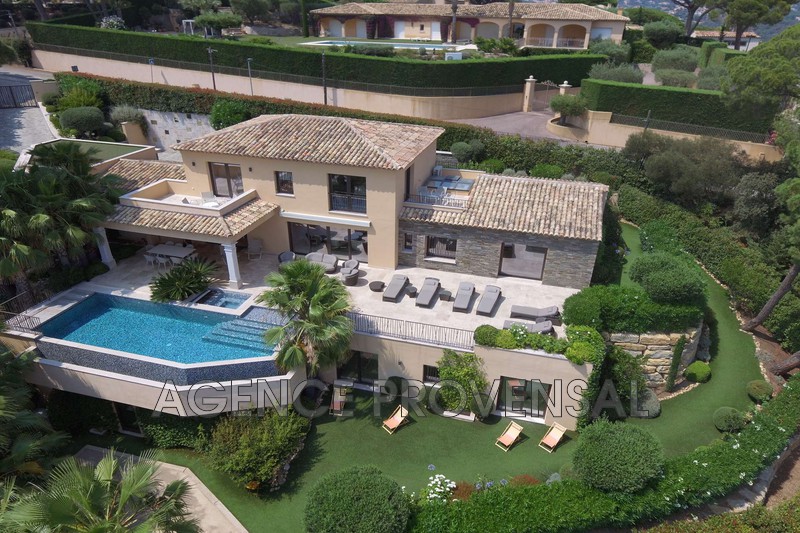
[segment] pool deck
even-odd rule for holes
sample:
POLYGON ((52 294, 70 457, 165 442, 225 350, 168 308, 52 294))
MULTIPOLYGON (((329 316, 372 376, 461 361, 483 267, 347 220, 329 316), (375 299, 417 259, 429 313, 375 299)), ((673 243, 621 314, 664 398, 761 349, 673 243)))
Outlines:
MULTIPOLYGON (((479 325, 490 324, 500 328, 509 317, 512 304, 538 307, 557 306, 561 308, 565 299, 579 290, 577 289, 544 285, 539 281, 510 277, 491 278, 419 268, 380 269, 361 265, 362 274, 356 285, 348 288, 354 311, 363 314, 473 331, 479 325), (440 279, 441 289, 455 294, 459 284, 464 281, 472 282, 476 288, 476 294, 472 300, 469 313, 453 312, 453 301, 435 300, 430 308, 416 306, 416 300, 405 294, 397 303, 383 302, 382 293, 370 291, 368 284, 373 281, 382 281, 387 284, 397 273, 406 275, 411 285, 420 288, 426 276, 440 279), (477 315, 474 310, 487 284, 501 287, 502 296, 491 317, 477 315)), ((116 268, 87 282, 81 284, 27 311, 26 314, 38 317, 43 321, 59 313, 94 292, 102 292, 115 295, 150 300, 149 282, 158 272, 147 265, 140 251, 136 256, 119 262, 116 268)), ((263 277, 278 268, 277 256, 264 254, 261 259, 248 260, 245 254, 240 254, 240 270, 244 285, 237 292, 250 293, 252 297, 236 310, 196 304, 191 305, 221 313, 240 314, 254 303, 255 297, 267 288, 263 277)), ((220 274, 225 272, 224 261, 216 252, 217 247, 197 247, 200 254, 216 261, 221 266, 220 274)), ((564 336, 563 326, 556 326, 556 334, 564 336)), ((222 288, 226 288, 226 280, 220 279, 217 284, 222 288)))

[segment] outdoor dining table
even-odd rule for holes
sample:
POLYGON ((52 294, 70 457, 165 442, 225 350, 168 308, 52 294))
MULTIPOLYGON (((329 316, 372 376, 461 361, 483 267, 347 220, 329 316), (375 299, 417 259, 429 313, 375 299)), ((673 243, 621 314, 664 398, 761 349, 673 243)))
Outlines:
POLYGON ((159 255, 168 257, 185 258, 195 253, 195 249, 191 247, 186 247, 178 245, 173 245, 161 244, 155 246, 148 251, 149 254, 155 255, 159 255))

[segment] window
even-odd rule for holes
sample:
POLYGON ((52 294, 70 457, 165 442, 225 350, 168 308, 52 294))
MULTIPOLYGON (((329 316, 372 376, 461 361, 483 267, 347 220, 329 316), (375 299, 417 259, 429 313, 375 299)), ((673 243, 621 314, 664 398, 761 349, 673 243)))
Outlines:
POLYGON ((439 371, 438 367, 429 365, 423 365, 423 382, 430 383, 436 383, 440 381, 439 375, 439 371))
POLYGON ((405 176, 405 194, 404 199, 409 200, 411 195, 412 175, 412 165, 406 169, 405 176))
POLYGON ((420 31, 424 31, 425 27, 425 25, 424 24, 420 24, 419 29, 420 31))
POLYGON ((413 251, 413 235, 409 233, 404 233, 403 242, 403 251, 413 251))
POLYGON ((293 194, 293 177, 291 172, 283 171, 276 171, 275 173, 276 193, 281 194, 293 194))
POLYGON ((244 192, 240 166, 238 165, 219 163, 209 163, 213 191, 216 196, 227 197, 234 197, 244 192))
POLYGON ((427 237, 426 250, 426 256, 431 257, 438 257, 450 259, 456 259, 457 239, 452 239, 440 237, 432 237, 427 237))
POLYGON ((329 190, 330 210, 335 211, 345 211, 359 213, 366 213, 366 177, 329 174, 329 190))

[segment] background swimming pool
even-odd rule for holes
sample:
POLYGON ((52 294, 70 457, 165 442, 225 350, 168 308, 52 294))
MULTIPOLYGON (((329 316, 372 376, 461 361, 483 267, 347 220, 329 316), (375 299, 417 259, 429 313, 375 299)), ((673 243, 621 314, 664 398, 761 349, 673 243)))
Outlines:
POLYGON ((231 291, 227 291, 220 289, 210 289, 207 294, 201 297, 197 302, 203 304, 231 309, 235 309, 241 306, 250 296, 248 293, 244 293, 231 291))
POLYGON ((424 41, 411 43, 407 42, 379 41, 366 41, 360 40, 356 41, 336 40, 326 40, 322 41, 315 41, 302 44, 306 45, 329 46, 344 46, 348 45, 359 46, 391 46, 397 49, 412 49, 417 50, 422 47, 429 50, 454 50, 457 45, 449 44, 431 44, 424 41))
POLYGON ((273 349, 265 344, 262 337, 264 331, 275 324, 274 318, 268 310, 255 308, 240 318, 202 310, 96 293, 41 325, 41 332, 47 336, 83 344, 122 351, 182 363, 196 363, 231 360, 272 355, 273 349))

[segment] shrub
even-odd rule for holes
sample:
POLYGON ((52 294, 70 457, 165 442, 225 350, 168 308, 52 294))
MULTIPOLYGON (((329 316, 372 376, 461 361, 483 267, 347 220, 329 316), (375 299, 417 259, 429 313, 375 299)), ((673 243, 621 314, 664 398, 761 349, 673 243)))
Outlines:
POLYGON ((211 108, 210 119, 212 127, 217 130, 225 128, 242 122, 252 118, 249 108, 244 102, 234 100, 222 99, 218 99, 211 108))
POLYGON ((73 129, 79 132, 79 134, 94 133, 103 127, 104 121, 104 117, 102 111, 95 107, 74 107, 66 110, 60 113, 59 118, 61 127, 65 129, 73 129))
POLYGON ((573 458, 574 469, 580 478, 589 485, 599 490, 624 493, 635 493, 662 473, 665 459, 660 442, 648 432, 638 427, 623 423, 613 423, 600 418, 581 432, 573 458))
POLYGON ((712 55, 715 49, 723 49, 727 50, 728 45, 726 43, 718 41, 706 41, 702 43, 700 52, 699 61, 699 66, 704 69, 708 66, 712 55))
POLYGON ((631 46, 631 62, 637 64, 644 64, 651 63, 653 57, 658 50, 650 44, 647 40, 643 39, 632 41, 631 46))
POLYGON ((686 48, 676 48, 669 50, 660 50, 654 56, 652 62, 653 71, 657 72, 661 70, 677 70, 689 72, 693 72, 697 67, 698 61, 698 57, 696 49, 686 48))
POLYGON ((123 30, 127 29, 124 20, 118 16, 113 15, 111 16, 107 16, 102 18, 100 24, 100 28, 106 29, 117 30, 123 30))
POLYGON ((587 109, 586 102, 580 95, 564 94, 563 95, 559 94, 552 97, 549 103, 550 108, 555 112, 561 115, 559 123, 563 125, 566 124, 566 118, 573 116, 579 116, 585 113, 587 109))
POLYGON ((610 39, 603 39, 590 42, 589 51, 594 54, 606 55, 611 63, 619 64, 628 62, 631 54, 631 48, 629 44, 624 42, 620 43, 616 43, 610 39))
POLYGON ((661 405, 657 395, 653 390, 645 386, 644 388, 639 390, 639 395, 637 399, 637 411, 642 414, 637 414, 636 418, 645 418, 650 419, 660 417, 661 409, 661 405))
POLYGON ((657 71, 655 74, 656 81, 660 82, 663 86, 680 87, 692 87, 697 83, 697 78, 693 73, 674 69, 663 69, 657 71))
POLYGON ((233 13, 221 12, 206 12, 194 17, 195 23, 200 27, 209 28, 221 34, 222 29, 229 28, 240 27, 242 23, 242 17, 233 13))
POLYGON ((630 274, 632 280, 638 282, 653 300, 660 303, 703 305, 705 301, 705 278, 700 269, 689 260, 666 252, 654 252, 642 255, 632 264, 630 274))
POLYGON ((652 112, 652 117, 657 119, 745 131, 767 132, 777 109, 764 106, 728 106, 719 92, 684 88, 642 85, 591 79, 583 81, 581 93, 587 101, 588 109, 595 111, 606 111, 633 116, 646 117, 648 110, 652 112))
POLYGON ((756 403, 761 404, 772 399, 773 388, 771 384, 763 380, 751 380, 746 387, 746 391, 749 397, 756 403))
POLYGON ((309 430, 310 421, 292 411, 282 414, 268 408, 263 416, 252 413, 242 413, 221 418, 213 428, 206 452, 214 467, 230 475, 233 480, 252 489, 267 486, 275 491, 285 479, 286 467, 300 449, 309 430))
POLYGON ((408 498, 397 483, 386 476, 376 466, 355 466, 344 470, 328 474, 319 480, 310 492, 305 509, 305 526, 308 533, 333 533, 345 531, 368 531, 378 533, 398 533, 405 532, 411 510, 408 498))
POLYGON ((667 48, 675 43, 682 32, 681 28, 672 22, 668 21, 657 21, 646 23, 643 28, 643 33, 646 40, 653 46, 658 49, 667 48))
POLYGON ((675 382, 682 358, 683 352, 685 348, 687 341, 686 337, 683 334, 673 348, 673 352, 669 370, 665 385, 665 390, 669 392, 673 391, 674 389, 675 382))
POLYGON ((589 78, 631 83, 642 83, 644 78, 644 73, 632 64, 614 64, 610 63, 598 63, 593 65, 589 73, 589 78))
POLYGON ((704 68, 700 71, 697 82, 697 88, 705 90, 721 90, 721 81, 723 77, 727 75, 727 68, 723 65, 718 65, 704 68))
POLYGON ((713 421, 716 428, 720 431, 726 433, 732 433, 740 431, 744 428, 747 422, 743 413, 732 407, 723 406, 717 409, 713 414, 713 421))
POLYGON ((140 109, 127 105, 119 105, 112 108, 109 114, 109 117, 114 124, 118 126, 124 122, 136 123, 140 125, 146 125, 144 115, 140 109))
POLYGON ((119 425, 116 413, 110 401, 65 391, 54 389, 48 397, 47 406, 48 417, 54 430, 69 432, 74 435, 82 434, 93 428, 116 431, 119 425))
POLYGON ((471 399, 470 404, 470 410, 475 416, 478 421, 485 422, 489 417, 493 410, 492 397, 488 394, 482 391, 474 394, 471 399), (488 406, 488 411, 485 416, 482 410, 488 406))
POLYGON ((472 149, 472 160, 482 160, 485 156, 486 148, 485 144, 478 139, 473 139, 469 141, 469 144, 472 149))
POLYGON ((514 350, 520 348, 521 346, 511 331, 503 329, 499 332, 495 340, 495 347, 505 349, 514 350))
POLYGON ((475 330, 473 336, 475 343, 479 345, 492 347, 496 345, 496 340, 500 331, 498 328, 490 325, 480 325, 475 330))
POLYGON ((451 386, 445 386, 439 389, 438 393, 439 403, 444 410, 457 411, 470 408, 469 395, 474 391, 483 391, 489 386, 483 368, 483 360, 473 353, 460 353, 446 349, 443 353, 442 358, 438 360, 439 375, 441 382, 450 381, 457 383, 463 391, 467 393, 467 405, 463 405, 461 391, 451 386))
POLYGON ((46 107, 57 106, 58 102, 61 97, 58 93, 49 93, 42 97, 41 103, 46 107))
POLYGON ((564 169, 558 165, 543 163, 539 163, 530 170, 529 175, 535 177, 551 179, 560 179, 564 174, 564 169))
POLYGON ((478 169, 486 172, 492 174, 497 174, 501 173, 505 169, 505 165, 503 161, 498 159, 487 159, 478 164, 478 169))
POLYGON ((472 160, 474 151, 472 146, 466 142, 455 142, 450 148, 451 153, 456 159, 459 163, 465 163, 472 160))
POLYGON ((159 275, 151 282, 151 300, 157 302, 181 301, 208 288, 211 282, 213 274, 217 269, 216 263, 201 259, 191 258, 184 261, 167 272, 159 275))
POLYGON ((74 108, 91 107, 102 108, 104 104, 102 100, 98 94, 86 87, 78 86, 72 89, 57 101, 58 108, 63 111, 69 109, 74 108))
POLYGON ((705 383, 709 381, 711 377, 711 368, 708 363, 701 361, 695 361, 688 366, 684 371, 684 375, 690 382, 697 383, 705 383))
POLYGON ((181 447, 194 449, 200 447, 202 435, 208 434, 218 418, 183 417, 165 413, 155 413, 146 409, 136 408, 135 412, 138 425, 151 444, 158 448, 177 448, 181 447))

